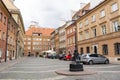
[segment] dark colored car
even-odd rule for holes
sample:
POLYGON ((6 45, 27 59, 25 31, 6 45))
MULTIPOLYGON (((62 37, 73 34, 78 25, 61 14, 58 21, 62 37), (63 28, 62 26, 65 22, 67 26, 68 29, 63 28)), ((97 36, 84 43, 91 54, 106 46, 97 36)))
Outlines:
POLYGON ((109 59, 106 57, 100 54, 92 54, 88 53, 90 54, 83 54, 81 57, 81 62, 86 63, 92 65, 90 64, 99 63, 109 64, 109 59))
POLYGON ((60 60, 64 60, 65 56, 65 54, 59 54, 58 57, 60 60))

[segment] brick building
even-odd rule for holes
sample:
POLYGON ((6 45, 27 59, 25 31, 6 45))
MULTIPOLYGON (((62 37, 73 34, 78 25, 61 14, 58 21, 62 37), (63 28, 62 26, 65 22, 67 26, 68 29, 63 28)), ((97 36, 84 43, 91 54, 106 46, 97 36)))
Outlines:
POLYGON ((7 30, 8 24, 8 20, 11 16, 11 15, 5 5, 2 0, 0 0, 0 61, 4 61, 5 60, 6 62, 6 51, 7 45, 6 47, 7 43, 7 30))
POLYGON ((51 49, 50 41, 51 37, 50 33, 51 34, 52 31, 53 33, 54 29, 52 28, 45 28, 39 27, 35 25, 30 25, 30 28, 26 31, 24 40, 25 50, 24 49, 25 53, 24 51, 25 55, 30 55, 28 54, 33 55, 39 54, 43 51, 46 51, 51 49))

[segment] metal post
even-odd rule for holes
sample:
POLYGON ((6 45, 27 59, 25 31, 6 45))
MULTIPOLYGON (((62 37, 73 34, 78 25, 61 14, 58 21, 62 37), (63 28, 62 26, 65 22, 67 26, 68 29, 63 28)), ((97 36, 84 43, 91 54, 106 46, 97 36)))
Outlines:
POLYGON ((80 63, 80 59, 78 51, 77 42, 77 27, 76 20, 74 20, 75 32, 75 48, 73 56, 74 55, 73 57, 74 63, 71 63, 69 67, 69 71, 83 71, 83 64, 80 63))

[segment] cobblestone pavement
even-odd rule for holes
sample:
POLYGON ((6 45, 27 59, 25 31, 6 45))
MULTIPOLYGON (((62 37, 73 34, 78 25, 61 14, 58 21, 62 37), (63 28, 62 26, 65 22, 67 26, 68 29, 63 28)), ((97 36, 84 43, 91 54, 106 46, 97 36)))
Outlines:
POLYGON ((57 70, 59 70, 68 69, 70 62, 71 61, 63 61, 55 59, 47 59, 43 58, 27 57, 29 58, 25 58, 25 59, 18 62, 11 66, 10 66, 7 68, 1 71, 0 72, 0 80, 120 80, 120 66, 119 64, 115 65, 117 64, 110 64, 106 65, 104 64, 88 65, 84 65, 84 69, 86 70, 90 70, 95 71, 98 73, 93 75, 77 76, 66 76, 58 75, 54 72, 57 70))

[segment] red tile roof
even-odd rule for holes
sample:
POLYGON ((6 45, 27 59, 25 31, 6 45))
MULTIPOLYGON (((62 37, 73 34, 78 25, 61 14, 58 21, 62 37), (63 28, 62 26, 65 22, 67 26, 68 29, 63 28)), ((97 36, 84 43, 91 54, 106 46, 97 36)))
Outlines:
POLYGON ((50 36, 50 34, 56 29, 52 28, 48 28, 38 27, 32 27, 28 29, 25 33, 25 35, 33 36, 32 35, 32 33, 42 33, 43 36, 50 36))

